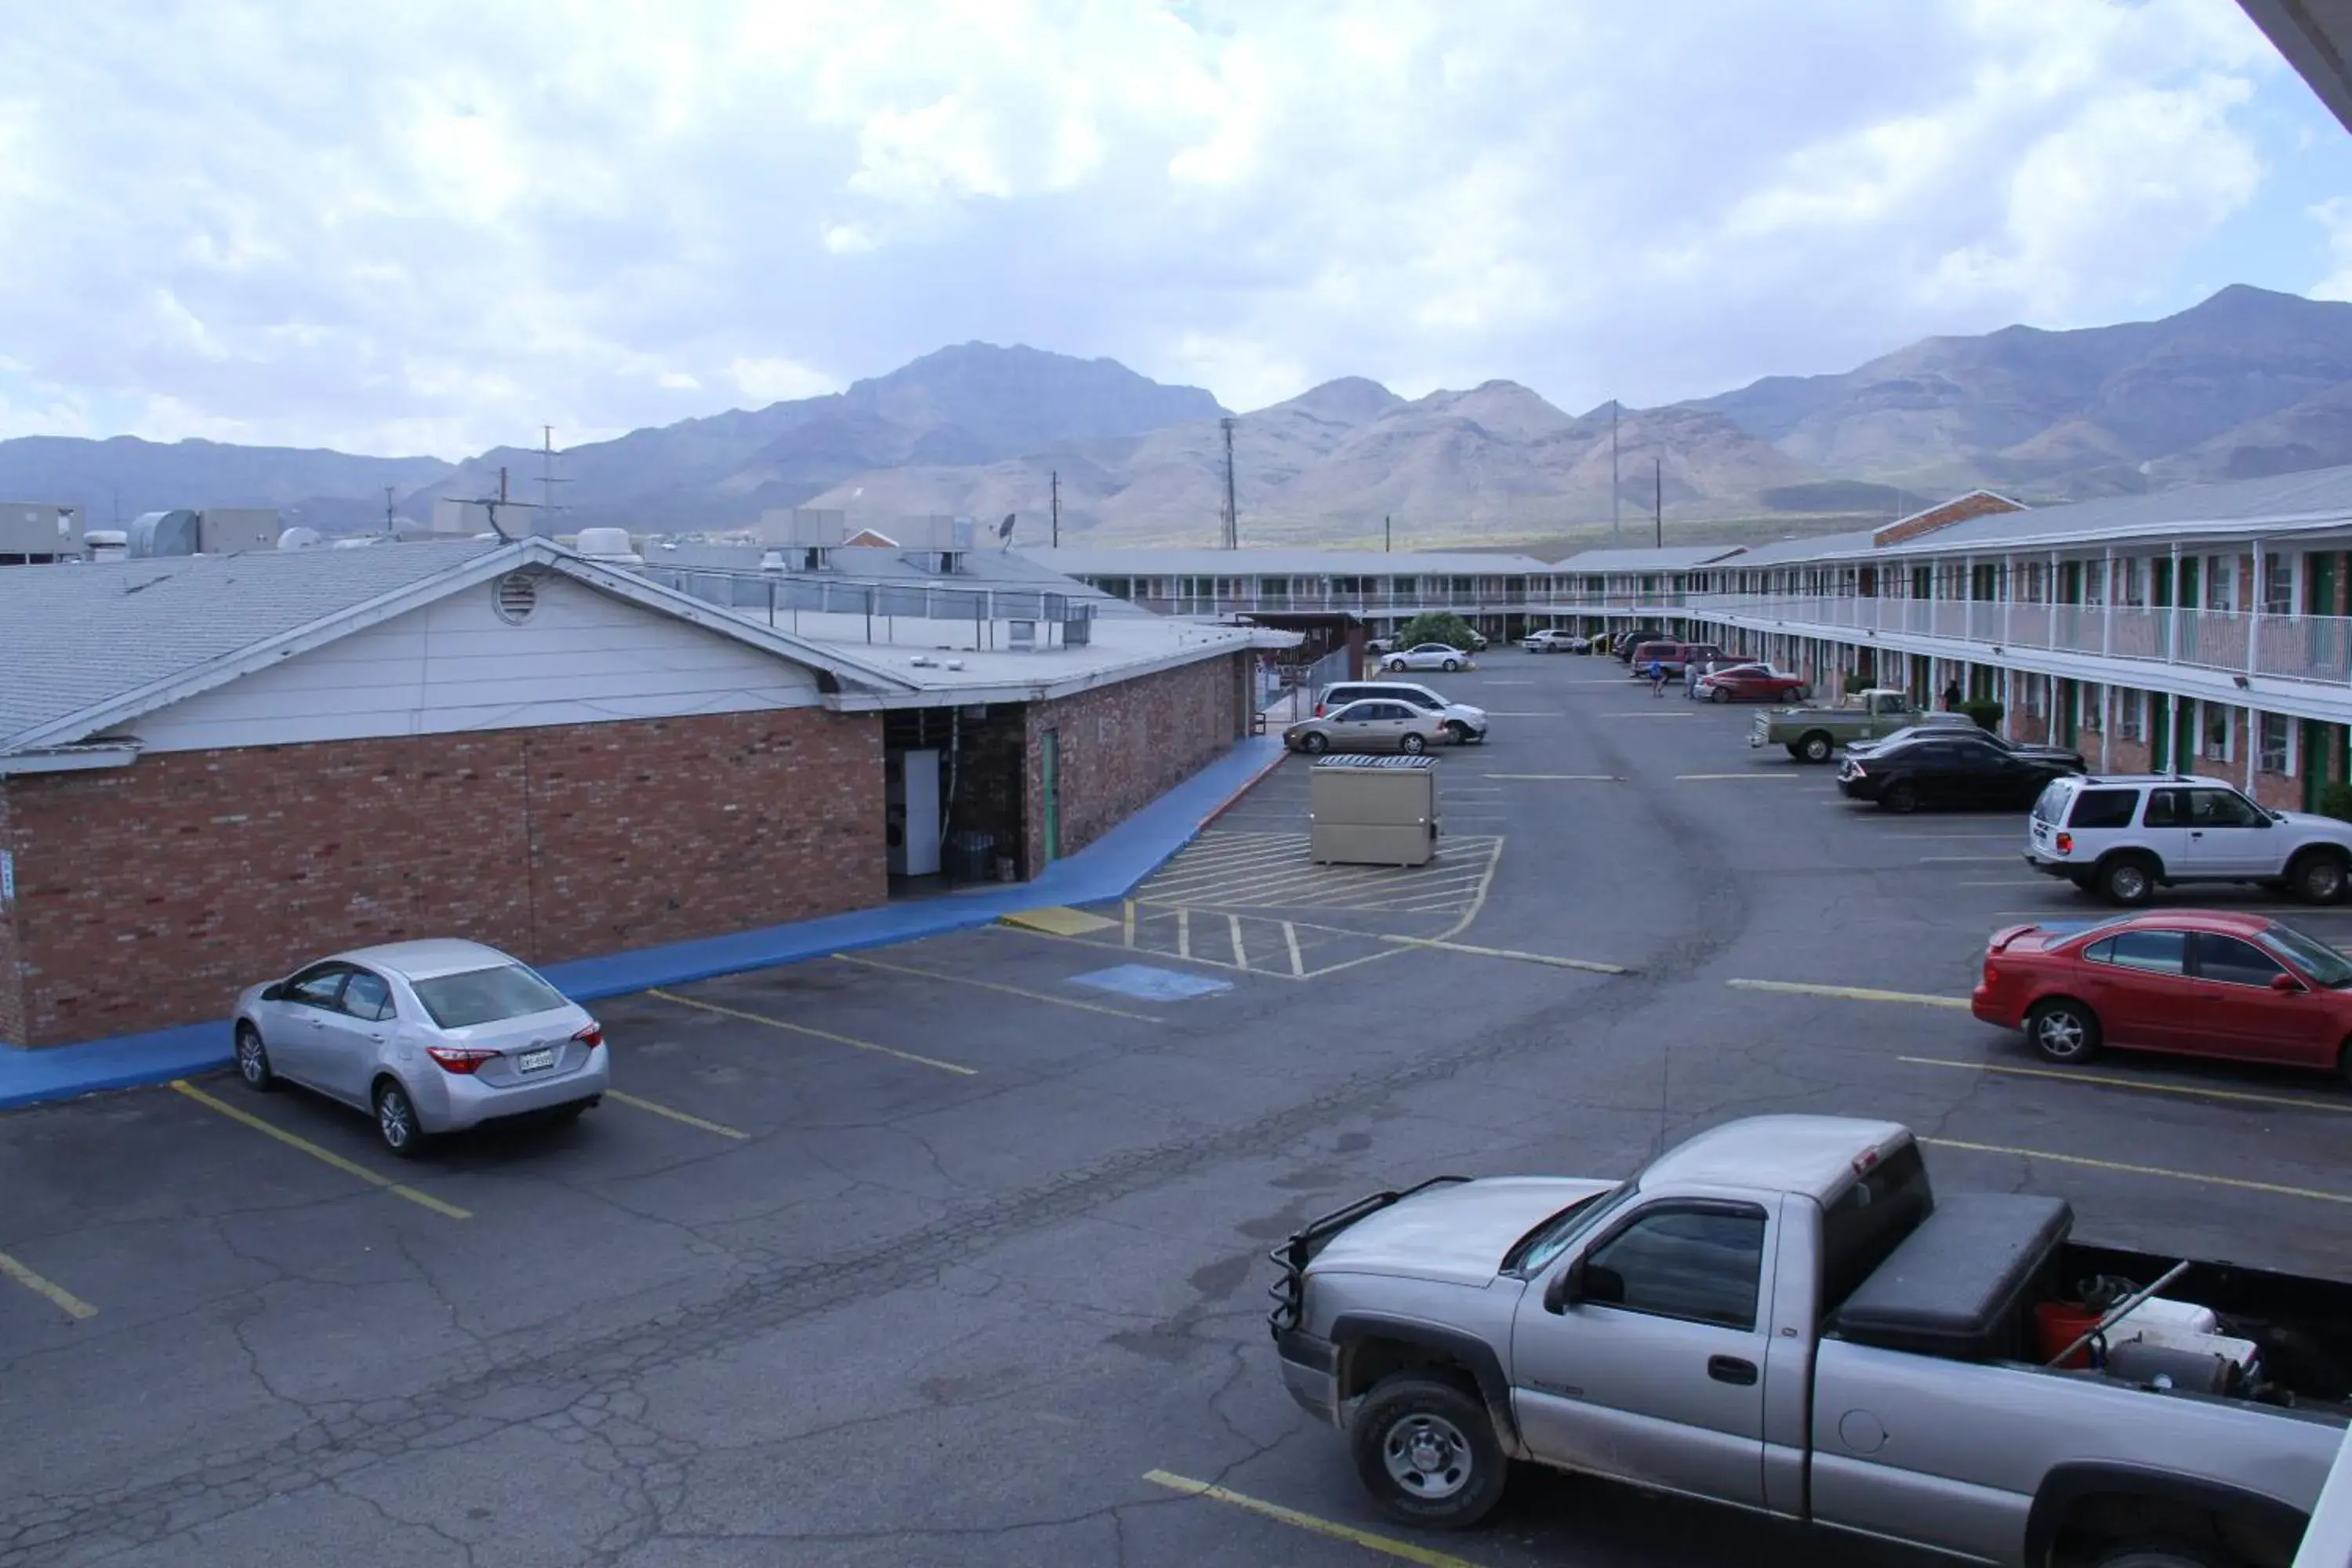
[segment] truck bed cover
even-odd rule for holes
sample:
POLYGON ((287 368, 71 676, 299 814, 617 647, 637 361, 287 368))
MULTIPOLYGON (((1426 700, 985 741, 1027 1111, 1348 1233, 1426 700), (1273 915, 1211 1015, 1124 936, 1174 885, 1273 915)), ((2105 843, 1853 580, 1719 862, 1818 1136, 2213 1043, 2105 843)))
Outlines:
POLYGON ((2026 1349, 2022 1305, 2030 1294, 2053 1291, 2056 1257, 2073 1222, 2071 1206, 2061 1199, 2022 1194, 1964 1194, 1946 1197, 1837 1310, 1829 1328, 1837 1337, 1878 1347, 1955 1359, 1980 1361, 2022 1356, 2026 1349))

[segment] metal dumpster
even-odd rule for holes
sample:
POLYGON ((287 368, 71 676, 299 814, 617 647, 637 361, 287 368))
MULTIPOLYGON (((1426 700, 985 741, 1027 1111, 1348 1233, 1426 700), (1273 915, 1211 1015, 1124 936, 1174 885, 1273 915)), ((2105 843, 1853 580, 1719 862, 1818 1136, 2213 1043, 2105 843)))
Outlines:
POLYGON ((1438 831, 1435 759, 1423 755, 1370 756, 1329 755, 1317 759, 1309 772, 1310 855, 1314 862, 1420 866, 1433 858, 1438 831))

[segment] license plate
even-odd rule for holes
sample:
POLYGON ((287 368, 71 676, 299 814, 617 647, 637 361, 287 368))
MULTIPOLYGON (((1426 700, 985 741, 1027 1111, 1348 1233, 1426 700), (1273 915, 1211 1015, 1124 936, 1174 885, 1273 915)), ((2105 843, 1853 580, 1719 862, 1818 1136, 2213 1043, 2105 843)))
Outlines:
POLYGON ((521 1053, 517 1059, 518 1069, 525 1074, 551 1068, 556 1059, 556 1051, 551 1048, 541 1048, 521 1053))

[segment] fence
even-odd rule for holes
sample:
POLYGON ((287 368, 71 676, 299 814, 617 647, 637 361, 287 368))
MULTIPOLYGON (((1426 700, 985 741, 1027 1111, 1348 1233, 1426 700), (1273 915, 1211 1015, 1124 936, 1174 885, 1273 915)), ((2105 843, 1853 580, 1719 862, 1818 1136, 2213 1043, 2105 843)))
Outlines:
POLYGON ((2340 684, 2352 680, 2352 617, 2252 615, 2236 612, 2144 606, 1837 596, 1786 597, 1714 595, 1692 601, 1694 614, 1748 624, 1771 622, 1801 634, 1809 628, 1896 633, 1991 645, 2164 662, 2230 672, 2340 684))
POLYGON ((1073 647, 1088 642, 1097 605, 1090 599, 1048 591, 992 587, 946 587, 897 581, 768 573, 742 569, 648 566, 642 575, 710 604, 762 616, 769 626, 788 627, 799 613, 857 616, 867 621, 866 641, 874 641, 872 622, 899 618, 971 623, 1024 622, 1059 629, 1061 642, 1073 647))

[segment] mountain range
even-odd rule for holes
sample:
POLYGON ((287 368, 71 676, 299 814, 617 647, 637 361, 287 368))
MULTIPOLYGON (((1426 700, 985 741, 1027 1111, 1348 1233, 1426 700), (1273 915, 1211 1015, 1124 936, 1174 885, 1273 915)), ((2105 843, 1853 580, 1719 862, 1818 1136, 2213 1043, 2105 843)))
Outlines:
MULTIPOLYGON (((1370 380, 1345 377, 1234 419, 1234 466, 1244 538, 1260 542, 1376 537, 1386 516, 1420 541, 1530 537, 1660 510, 1679 523, 1769 520, 1780 532, 1888 512, 1979 484, 2044 502, 2352 462, 2352 306, 2235 286, 2162 321, 2058 331, 2015 326, 1979 337, 1932 337, 1837 375, 1769 377, 1734 392, 1643 410, 1604 405, 1573 416, 1507 380, 1407 400, 1370 380)), ((973 342, 943 349, 837 394, 694 418, 560 452, 566 528, 611 522, 655 532, 738 529, 769 507, 836 507, 883 528, 902 514, 1022 515, 1021 538, 1040 536, 1057 477, 1064 542, 1213 542, 1223 500, 1223 407, 1204 389, 1156 383, 1114 362, 973 342)), ((171 505, 273 504, 329 531, 380 524, 388 485, 404 516, 428 516, 434 498, 491 494, 505 466, 520 498, 535 499, 541 454, 500 447, 459 463, 210 444, 28 437, 0 442, 0 498, 79 502, 92 520, 171 505)))

